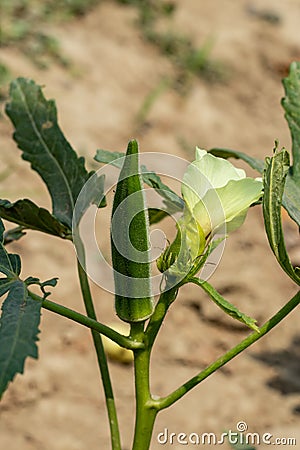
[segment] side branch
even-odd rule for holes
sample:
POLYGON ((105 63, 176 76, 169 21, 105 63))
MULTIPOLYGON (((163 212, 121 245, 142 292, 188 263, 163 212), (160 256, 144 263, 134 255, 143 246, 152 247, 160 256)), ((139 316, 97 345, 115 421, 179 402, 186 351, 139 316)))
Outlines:
POLYGON ((29 292, 31 298, 42 303, 42 307, 57 314, 72 320, 110 338, 122 347, 132 350, 145 348, 143 342, 138 342, 117 332, 109 327, 97 321, 86 316, 71 309, 51 301, 44 299, 30 291, 29 292))
POLYGON ((260 339, 279 323, 294 309, 300 304, 300 291, 298 291, 296 295, 268 321, 263 326, 259 328, 259 332, 254 332, 237 345, 231 349, 201 372, 197 375, 189 380, 173 392, 167 396, 156 401, 159 410, 165 409, 173 404, 210 375, 230 361, 236 356, 254 343, 260 339))

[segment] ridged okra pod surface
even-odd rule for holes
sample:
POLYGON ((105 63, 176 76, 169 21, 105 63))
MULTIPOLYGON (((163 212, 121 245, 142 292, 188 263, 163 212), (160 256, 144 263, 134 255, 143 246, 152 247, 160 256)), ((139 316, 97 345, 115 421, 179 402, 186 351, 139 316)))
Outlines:
POLYGON ((111 226, 111 247, 115 286, 115 306, 117 315, 126 322, 138 322, 148 319, 153 311, 153 299, 151 295, 149 239, 149 222, 144 193, 142 178, 140 173, 138 145, 137 141, 133 140, 128 143, 127 151, 119 177, 113 204, 111 226))

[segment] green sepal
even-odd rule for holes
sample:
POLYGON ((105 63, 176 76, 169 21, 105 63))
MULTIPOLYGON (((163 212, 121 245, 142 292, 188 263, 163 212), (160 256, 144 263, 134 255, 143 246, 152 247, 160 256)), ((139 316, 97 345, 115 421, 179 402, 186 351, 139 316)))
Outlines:
POLYGON ((225 236, 215 239, 214 239, 210 242, 208 244, 206 248, 203 252, 203 254, 199 255, 194 262, 193 266, 192 267, 184 281, 186 283, 188 283, 190 279, 191 278, 197 275, 199 271, 200 271, 207 261, 208 258, 212 253, 226 238, 226 236, 225 236))
POLYGON ((158 270, 162 273, 164 273, 170 269, 170 268, 176 261, 180 252, 181 244, 182 240, 180 227, 177 226, 177 233, 175 238, 173 242, 169 245, 167 247, 162 253, 156 261, 156 263, 158 270))
POLYGON ((279 263, 283 269, 293 281, 300 285, 300 269, 298 268, 294 269, 292 265, 286 250, 282 228, 281 207, 286 177, 289 170, 289 157, 288 152, 284 149, 279 151, 275 148, 275 153, 273 157, 266 160, 266 168, 264 174, 264 186, 263 211, 266 231, 271 248, 279 263))
POLYGON ((187 209, 186 209, 182 217, 176 222, 177 233, 174 240, 162 253, 157 260, 157 268, 163 273, 168 285, 169 280, 171 283, 182 284, 187 277, 191 272, 195 266, 199 264, 199 260, 204 256, 204 251, 206 243, 202 228, 198 225, 187 209))
POLYGON ((128 145, 126 156, 123 162, 113 202, 111 233, 111 245, 115 284, 115 306, 117 315, 126 322, 137 322, 145 320, 151 316, 154 307, 151 293, 149 249, 149 225, 147 208, 145 202, 139 165, 138 142, 132 139, 128 145), (136 255, 143 254, 142 260, 136 260, 136 255), (116 214, 120 214, 120 220, 116 218, 116 214))
POLYGON ((191 278, 189 281, 197 285, 203 289, 220 309, 222 309, 226 314, 235 319, 241 322, 251 329, 259 333, 259 329, 256 324, 256 320, 248 316, 240 311, 233 305, 221 296, 217 290, 211 285, 207 281, 201 280, 198 278, 191 278))

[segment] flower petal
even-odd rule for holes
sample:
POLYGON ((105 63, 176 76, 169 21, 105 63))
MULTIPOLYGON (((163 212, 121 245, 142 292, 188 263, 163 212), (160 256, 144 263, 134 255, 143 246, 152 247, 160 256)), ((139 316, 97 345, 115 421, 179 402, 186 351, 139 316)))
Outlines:
POLYGON ((224 159, 216 157, 202 149, 196 148, 196 159, 188 168, 183 178, 182 193, 185 200, 190 210, 193 210, 194 206, 203 198, 208 190, 212 188, 219 188, 224 186, 231 180, 238 180, 246 177, 245 172, 241 169, 237 169, 228 161, 224 159))
POLYGON ((210 189, 205 195, 203 199, 195 205, 193 212, 194 216, 202 227, 206 236, 211 230, 215 232, 226 222, 226 232, 232 231, 238 228, 244 221, 247 211, 251 204, 256 202, 260 198, 262 190, 262 184, 259 180, 255 180, 251 178, 244 178, 239 180, 232 180, 224 187, 214 190, 210 189))
MULTIPOLYGON (((207 161, 209 160, 211 164, 217 164, 216 168, 220 167, 219 168, 226 171, 229 179, 234 179, 245 178, 246 174, 244 170, 237 168, 227 159, 222 158, 214 156, 213 154, 209 153, 205 150, 196 147, 196 161, 200 160, 204 157, 207 161)), ((214 187, 220 187, 226 184, 221 184, 221 181, 218 181, 223 174, 217 173, 213 173, 213 177, 217 179, 219 186, 212 183, 214 187)), ((212 179, 206 174, 206 175, 212 182, 212 179)))

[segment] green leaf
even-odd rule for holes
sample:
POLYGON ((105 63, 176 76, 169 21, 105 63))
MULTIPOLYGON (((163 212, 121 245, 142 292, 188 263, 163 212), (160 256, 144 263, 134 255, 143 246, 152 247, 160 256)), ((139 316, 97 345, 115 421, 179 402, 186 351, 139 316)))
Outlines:
POLYGON ((233 318, 243 323, 254 331, 259 332, 259 329, 256 324, 256 320, 239 311, 236 307, 223 298, 214 287, 207 282, 199 279, 200 278, 191 278, 189 281, 199 286, 207 293, 217 306, 223 310, 227 314, 233 318))
POLYGON ((291 133, 292 141, 292 147, 293 163, 292 176, 293 180, 298 182, 298 186, 300 182, 300 62, 293 62, 290 66, 290 71, 289 76, 283 79, 283 83, 286 96, 282 100, 282 105, 285 111, 285 116, 291 133))
MULTIPOLYGON (((182 211, 184 206, 183 200, 172 190, 168 186, 162 182, 161 178, 154 172, 147 169, 143 164, 141 167, 141 173, 144 183, 156 190, 158 194, 164 198, 165 209, 171 214, 177 211, 182 211)), ((126 153, 118 152, 112 152, 101 149, 96 152, 97 153, 94 159, 98 162, 106 164, 111 164, 116 167, 121 168, 123 163, 123 159, 126 153)), ((168 214, 161 214, 161 220, 168 214)), ((158 219, 158 216, 155 217, 158 219)), ((159 222, 157 221, 152 223, 159 222)))
MULTIPOLYGON (((297 224, 300 228, 300 183, 295 180, 291 171, 287 175, 285 187, 282 200, 282 205, 287 211, 289 215, 297 224)), ((213 148, 209 152, 216 156, 224 158, 231 158, 240 159, 248 163, 250 167, 256 170, 261 174, 263 174, 264 168, 264 162, 259 159, 251 157, 244 153, 232 150, 225 149, 213 148)), ((293 168, 293 174, 294 172, 294 166, 293 168)))
POLYGON ((6 278, 0 278, 0 297, 1 297, 6 294, 9 290, 11 286, 11 281, 6 278))
POLYGON ((266 231, 271 248, 281 266, 294 282, 295 281, 300 286, 300 273, 299 269, 294 269, 291 263, 285 247, 284 238, 282 229, 281 210, 281 206, 286 176, 289 169, 289 156, 285 149, 280 151, 276 151, 273 157, 266 161, 266 168, 264 176, 264 186, 263 209, 264 218, 266 231))
POLYGON ((21 260, 19 255, 15 254, 8 254, 8 255, 11 265, 13 273, 18 276, 20 274, 21 270, 21 260))
POLYGON ((287 211, 289 215, 297 224, 300 228, 300 182, 294 179, 290 172, 288 172, 285 185, 282 201, 282 205, 287 211))
POLYGON ((13 254, 9 254, 6 250, 3 244, 4 239, 5 229, 2 221, 0 218, 0 273, 6 275, 8 279, 15 279, 20 274, 21 268, 21 263, 19 255, 13 254))
POLYGON ((53 277, 53 278, 47 280, 41 283, 41 286, 44 287, 48 286, 53 287, 55 287, 57 284, 58 279, 57 277, 53 277))
POLYGON ((164 202, 170 213, 178 211, 182 211, 184 207, 184 201, 172 190, 168 186, 162 182, 160 177, 153 171, 149 171, 143 164, 141 170, 143 181, 149 186, 155 189, 158 194, 164 198, 164 202))
POLYGON ((14 269, 18 267, 18 265, 13 256, 8 254, 2 243, 0 243, 0 273, 4 274, 5 275, 9 278, 14 278, 16 274, 15 275, 14 269))
POLYGON ((0 199, 0 217, 14 223, 18 224, 24 228, 22 229, 30 229, 39 231, 66 239, 71 239, 72 237, 70 229, 58 220, 45 209, 38 206, 30 200, 26 199, 21 200, 11 203, 7 200, 0 199))
MULTIPOLYGON (((8 293, 2 307, 2 314, 0 320, 0 399, 8 384, 14 377, 18 373, 23 373, 25 360, 29 356, 37 358, 38 354, 36 342, 38 339, 41 303, 32 299, 27 289, 27 285, 18 278, 21 270, 21 263, 19 255, 8 253, 3 245, 4 233, 4 225, 0 218, 0 273, 6 275, 6 278, 0 278, 0 297, 8 293)), ((53 281, 49 280, 47 283, 53 285, 53 281)))
POLYGON ((41 89, 34 81, 23 78, 18 78, 10 84, 10 101, 6 106, 6 112, 15 127, 14 139, 23 152, 22 157, 31 163, 31 167, 40 175, 46 184, 52 199, 53 215, 61 222, 71 229, 73 209, 77 198, 82 188, 93 172, 88 173, 84 165, 84 158, 78 156, 64 136, 58 124, 55 104, 53 100, 46 101, 41 89))
POLYGON ((94 158, 96 161, 105 164, 111 164, 115 167, 121 169, 123 164, 123 159, 120 159, 125 157, 125 153, 123 152, 114 152, 101 149, 98 149, 95 157, 94 158))
POLYGON ((30 276, 31 277, 26 278, 24 282, 26 285, 27 286, 32 285, 34 284, 39 286, 43 294, 43 298, 45 299, 52 293, 46 291, 45 288, 49 286, 50 287, 54 287, 57 285, 58 279, 57 277, 52 278, 43 282, 41 282, 39 278, 34 277, 30 276))
POLYGON ((21 280, 16 280, 11 283, 8 295, 2 306, 2 313, 0 321, 0 399, 8 384, 13 379, 17 373, 23 373, 25 360, 29 356, 33 358, 38 358, 38 351, 36 343, 38 339, 41 303, 34 300, 29 296, 26 285, 21 280))

